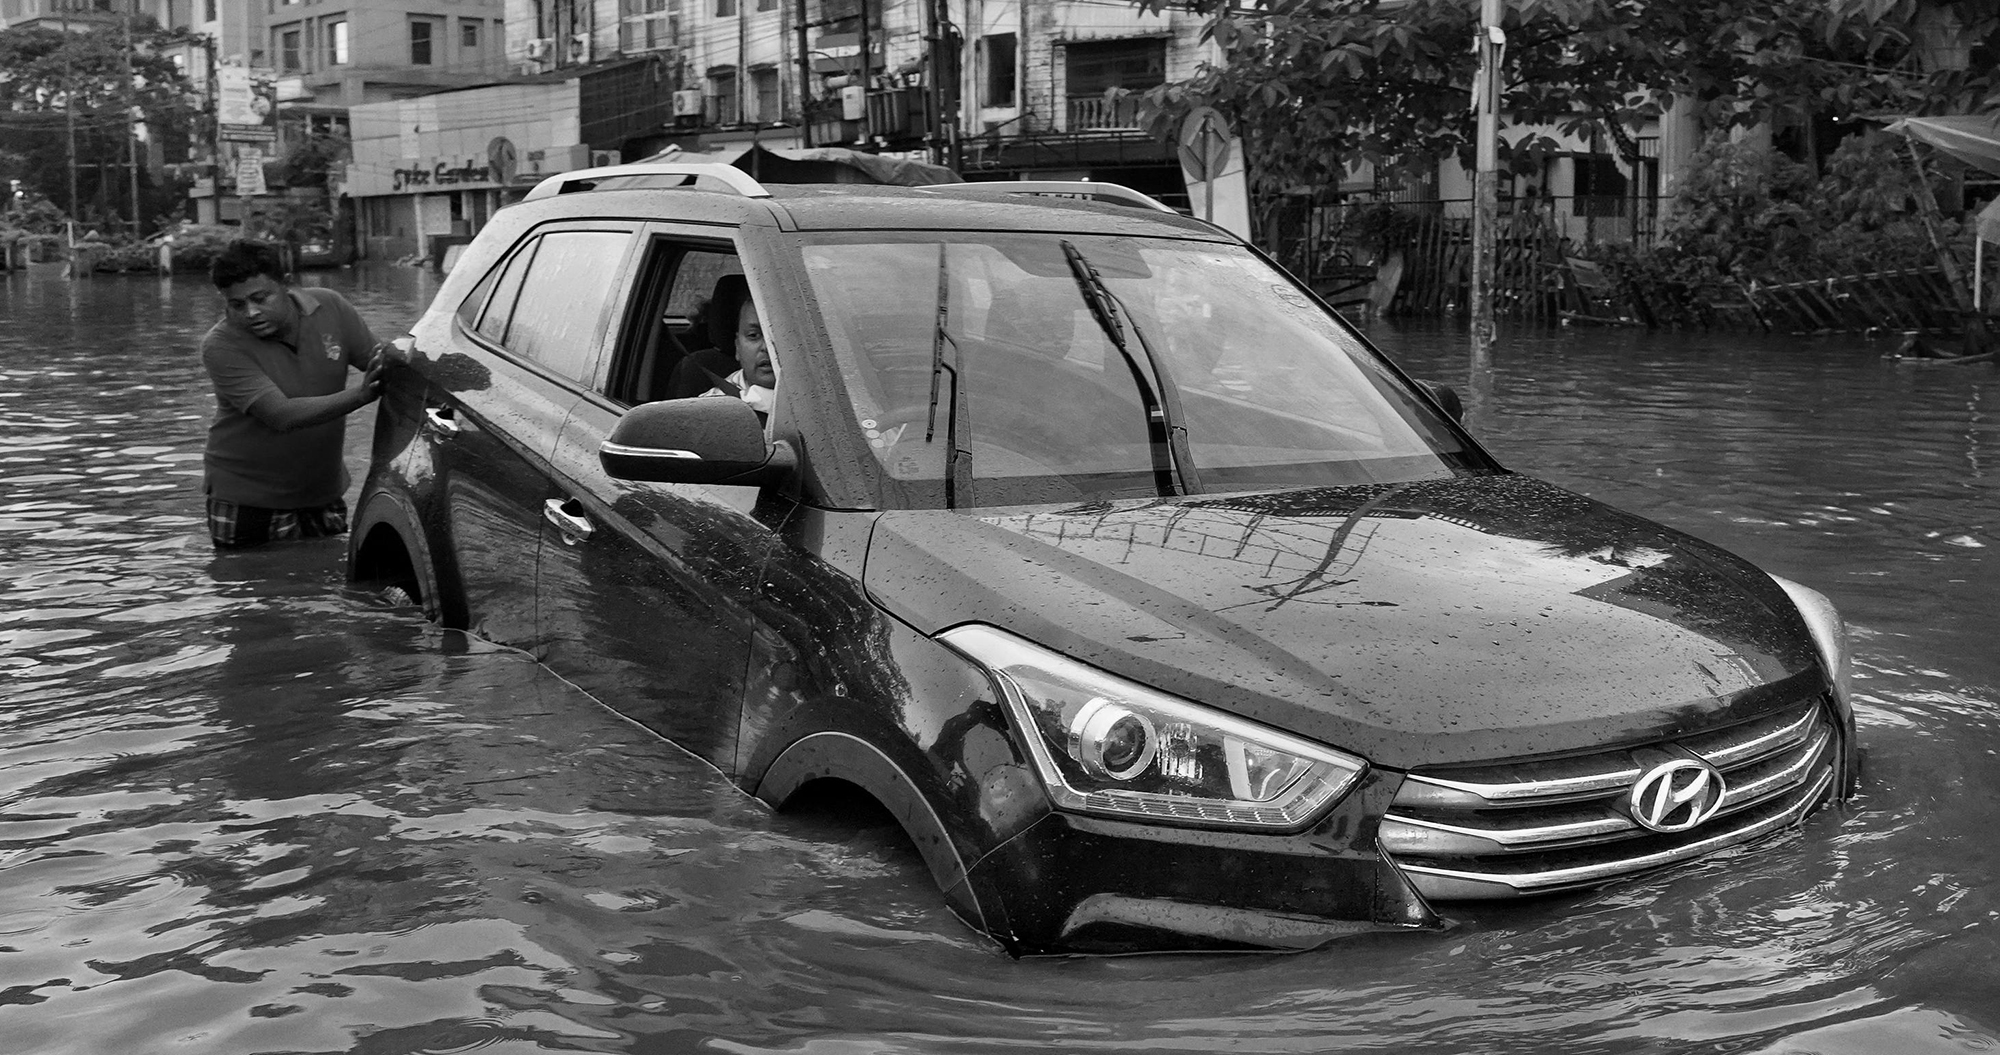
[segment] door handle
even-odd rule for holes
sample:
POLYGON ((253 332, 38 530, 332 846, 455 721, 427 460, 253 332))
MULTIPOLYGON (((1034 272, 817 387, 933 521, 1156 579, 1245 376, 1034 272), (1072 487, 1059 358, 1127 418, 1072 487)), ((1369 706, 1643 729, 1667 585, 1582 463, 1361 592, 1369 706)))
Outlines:
POLYGON ((590 538, 595 528, 587 518, 568 512, 564 507, 570 504, 569 500, 557 498, 547 499, 544 506, 544 518, 555 525, 563 537, 565 542, 572 545, 590 538))
POLYGON ((455 411, 448 407, 437 407, 427 406, 424 411, 426 420, 431 427, 437 431, 444 433, 455 433, 460 431, 460 426, 456 420, 455 411))

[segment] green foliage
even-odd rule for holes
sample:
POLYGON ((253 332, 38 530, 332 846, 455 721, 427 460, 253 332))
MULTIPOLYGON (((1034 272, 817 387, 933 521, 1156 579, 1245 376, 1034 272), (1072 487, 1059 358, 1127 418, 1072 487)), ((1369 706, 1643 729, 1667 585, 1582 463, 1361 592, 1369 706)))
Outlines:
POLYGON ((1723 272, 1758 269, 1771 260, 1791 258, 1809 250, 1816 219, 1806 202, 1815 183, 1809 169, 1770 149, 1731 141, 1726 135, 1716 134, 1692 157, 1687 176, 1677 192, 1662 238, 1680 252, 1707 259, 1723 272))
POLYGON ((236 227, 224 225, 206 225, 187 223, 172 231, 174 270, 204 272, 225 246, 232 241, 244 237, 244 232, 236 227))
POLYGON ((1642 250, 1623 244, 1608 243, 1591 247, 1587 256, 1602 267, 1620 296, 1627 300, 1647 325, 1669 329, 1707 329, 1719 323, 1717 306, 1741 300, 1734 280, 1720 269, 1713 258, 1669 244, 1642 250))
MULTIPOLYGON (((130 106, 139 107, 148 130, 172 158, 184 150, 199 109, 190 83, 166 54, 180 38, 143 17, 134 21, 133 49, 124 48, 122 31, 70 32, 42 27, 0 29, 0 154, 7 155, 8 176, 24 180, 39 196, 70 206, 69 144, 73 135, 78 168, 76 206, 80 221, 109 225, 113 214, 130 213, 126 164, 130 106)), ((142 215, 160 211, 172 191, 152 185, 151 174, 141 169, 142 215)))
POLYGON ((39 195, 30 195, 22 200, 10 204, 4 213, 0 213, 0 234, 11 232, 33 235, 55 235, 64 232, 65 216, 55 205, 39 195))
POLYGON ((149 272, 158 270, 158 247, 141 241, 116 244, 98 251, 95 268, 99 272, 149 272))
POLYGON ((1716 305, 1738 300, 1738 284, 1779 282, 1936 265, 1940 244, 1969 268, 1970 232, 1957 220, 1935 217, 1927 227, 1919 204, 1929 192, 1899 139, 1873 132, 1843 139, 1817 181, 1806 168, 1768 149, 1716 135, 1697 153, 1656 248, 1639 251, 1626 246, 1598 246, 1589 252, 1636 302, 1645 304, 1659 326, 1682 327, 1714 325, 1716 305))
POLYGON ((291 140, 276 163, 276 176, 284 186, 322 188, 327 185, 330 172, 348 161, 351 156, 351 145, 345 133, 336 131, 302 136, 291 140))
MULTIPOLYGON (((1604 134, 1629 156, 1637 153, 1629 131, 1676 101, 1689 103, 1707 127, 1729 127, 1829 113, 1924 112, 1985 92, 1995 65, 1976 61, 1956 74, 1924 74, 1912 43, 1918 6, 1909 0, 1506 0, 1502 119, 1509 127, 1552 126, 1571 135, 1604 134)), ((1144 96, 1140 120, 1157 133, 1168 133, 1192 106, 1214 105, 1235 120, 1248 145, 1254 189, 1260 195, 1333 185, 1355 163, 1369 162, 1380 172, 1427 169, 1453 154, 1468 162, 1476 123, 1468 101, 1477 63, 1471 47, 1479 4, 1464 0, 1266 0, 1243 7, 1226 0, 1190 0, 1223 58, 1186 81, 1154 89, 1144 96)), ((1503 146, 1503 163, 1530 170, 1557 145, 1545 136, 1527 135, 1503 146)), ((1992 0, 1958 0, 1964 26, 1992 28, 1992 0)), ((1134 0, 1142 9, 1162 10, 1168 0, 1134 0)))
POLYGON ((323 198, 311 197, 284 196, 260 204, 246 219, 246 234, 295 247, 306 241, 329 236, 332 228, 332 215, 323 198))

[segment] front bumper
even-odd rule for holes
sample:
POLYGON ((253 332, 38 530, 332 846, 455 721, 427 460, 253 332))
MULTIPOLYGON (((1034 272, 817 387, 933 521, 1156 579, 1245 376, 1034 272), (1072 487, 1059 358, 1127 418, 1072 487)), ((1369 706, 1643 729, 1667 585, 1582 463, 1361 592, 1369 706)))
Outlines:
POLYGON ((1294 835, 1267 835, 1168 827, 1056 812, 1046 814, 977 861, 964 880, 986 911, 985 928, 1014 955, 1232 949, 1306 949, 1358 933, 1442 929, 1445 924, 1397 867, 1376 850, 1373 818, 1382 815, 1398 779, 1394 774, 1373 774, 1332 813, 1311 829, 1294 835))

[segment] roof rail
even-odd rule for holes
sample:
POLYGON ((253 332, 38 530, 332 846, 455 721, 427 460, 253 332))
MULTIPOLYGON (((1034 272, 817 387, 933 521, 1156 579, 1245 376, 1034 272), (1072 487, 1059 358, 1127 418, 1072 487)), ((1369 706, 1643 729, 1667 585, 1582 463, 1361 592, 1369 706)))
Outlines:
POLYGON ((1091 200, 1142 208, 1178 215, 1177 211, 1152 197, 1119 184, 1090 181, 1016 181, 1001 180, 930 185, 920 189, 953 196, 986 198, 1008 195, 1029 195, 1091 200))
POLYGON ((667 163, 644 162, 582 169, 552 175, 539 182, 522 199, 531 200, 596 189, 601 181, 615 181, 614 185, 602 189, 626 189, 663 186, 644 177, 672 176, 687 177, 684 181, 670 186, 699 188, 701 179, 719 182, 743 197, 770 198, 770 192, 748 174, 730 165, 711 163, 667 163))

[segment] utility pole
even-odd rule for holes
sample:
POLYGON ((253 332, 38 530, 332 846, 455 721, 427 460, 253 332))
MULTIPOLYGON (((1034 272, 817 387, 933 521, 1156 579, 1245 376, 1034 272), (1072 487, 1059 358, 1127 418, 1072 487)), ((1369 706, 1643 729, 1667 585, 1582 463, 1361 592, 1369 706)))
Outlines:
POLYGON ((1475 360, 1483 360, 1490 352, 1495 336, 1493 290, 1496 268, 1498 182, 1498 109, 1505 41, 1501 26, 1504 0, 1482 0, 1480 29, 1475 43, 1479 60, 1474 91, 1477 126, 1476 163, 1473 193, 1472 248, 1469 304, 1471 345, 1475 360))
POLYGON ((943 107, 949 93, 943 79, 949 66, 955 70, 957 63, 947 64, 945 60, 948 41, 946 31, 949 21, 948 0, 926 0, 929 26, 926 68, 926 105, 928 120, 928 153, 931 164, 945 164, 947 159, 946 142, 948 129, 943 107))
POLYGON ((861 124, 863 140, 872 142, 872 107, 869 102, 872 91, 872 58, 868 0, 859 0, 860 17, 859 30, 859 55, 860 83, 862 90, 863 107, 861 124))
POLYGON ((68 220, 69 243, 74 244, 74 224, 78 214, 77 163, 75 129, 75 100, 73 62, 69 46, 73 41, 69 31, 68 11, 70 0, 56 0, 61 14, 61 26, 64 39, 64 103, 68 176, 68 220))
POLYGON ((202 38, 205 55, 207 119, 205 123, 207 128, 211 171, 211 223, 221 224, 222 173, 218 73, 218 43, 213 35, 204 34, 202 38))
POLYGON ((798 0, 796 26, 799 75, 797 95, 799 108, 800 128, 800 140, 803 147, 813 147, 811 104, 812 64, 809 33, 807 0, 798 0))
POLYGON ((120 16, 123 22, 123 60, 124 86, 123 97, 127 127, 125 134, 132 238, 137 239, 141 233, 141 220, 139 198, 139 185, 136 152, 136 127, 134 115, 136 103, 132 61, 133 48, 132 37, 132 24, 137 14, 137 0, 132 0, 131 9, 120 16))

